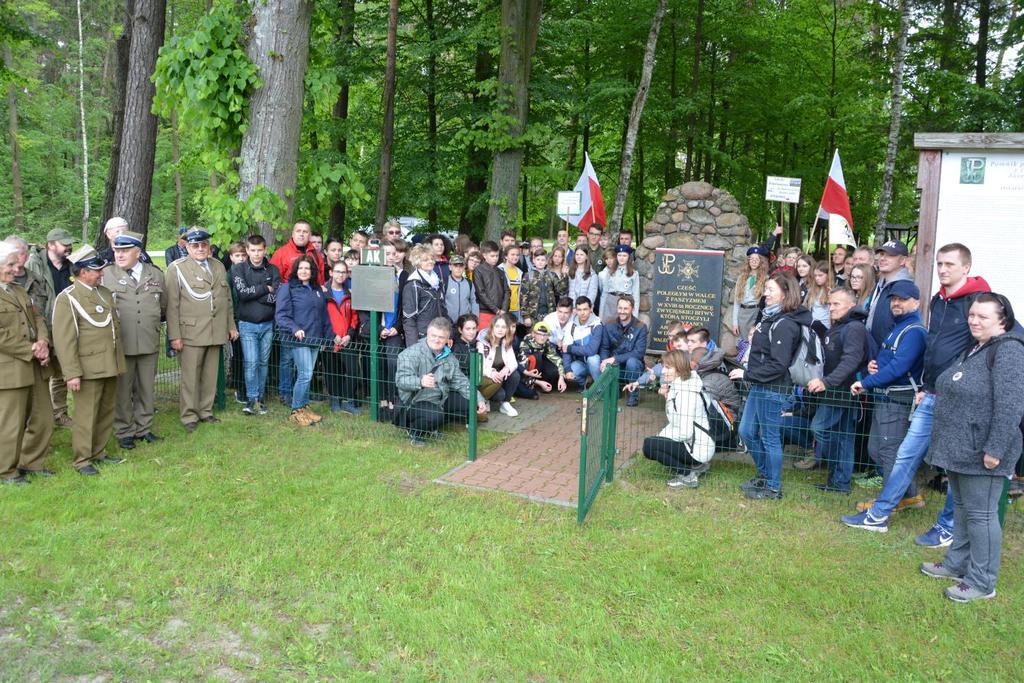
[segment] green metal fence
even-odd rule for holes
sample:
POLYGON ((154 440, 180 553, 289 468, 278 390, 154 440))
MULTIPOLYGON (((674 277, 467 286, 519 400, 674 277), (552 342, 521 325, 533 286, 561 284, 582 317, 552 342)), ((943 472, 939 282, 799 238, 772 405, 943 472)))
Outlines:
MULTIPOLYGON (((405 429, 395 414, 402 410, 394 377, 396 361, 404 347, 365 342, 353 342, 343 350, 334 350, 332 340, 308 340, 320 347, 310 387, 310 409, 350 434, 372 436, 380 433, 381 422, 405 429), (358 416, 341 414, 336 408, 343 399, 358 408, 358 416)), ((477 455, 477 419, 478 391, 471 390, 463 408, 455 412, 442 407, 445 428, 429 434, 431 440, 439 438, 451 439, 450 446, 454 448, 464 441, 467 460, 475 460, 477 455)), ((216 410, 241 411, 246 394, 240 344, 223 347, 216 410)), ((159 357, 155 389, 156 397, 162 409, 168 409, 179 400, 180 370, 178 359, 165 346, 159 357)), ((275 397, 280 401, 279 382, 282 354, 290 353, 289 347, 276 338, 272 348, 265 391, 266 400, 275 397)), ((460 366, 473 388, 479 384, 481 356, 474 351, 468 354, 455 354, 460 366)), ((289 406, 276 407, 277 401, 271 401, 276 405, 270 417, 288 418, 289 406)))
POLYGON ((619 391, 619 368, 612 364, 603 372, 595 383, 583 393, 581 412, 581 426, 578 510, 578 524, 583 523, 595 500, 604 481, 611 482, 614 474, 615 440, 618 407, 617 402, 619 391))

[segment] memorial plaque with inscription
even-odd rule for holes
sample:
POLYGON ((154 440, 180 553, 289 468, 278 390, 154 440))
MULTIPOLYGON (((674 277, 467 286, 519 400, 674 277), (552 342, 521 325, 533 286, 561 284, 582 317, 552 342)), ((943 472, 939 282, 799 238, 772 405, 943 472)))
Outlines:
POLYGON ((724 268, 724 251, 661 248, 655 250, 654 275, 651 293, 651 335, 648 347, 650 351, 664 351, 667 343, 667 328, 673 321, 680 320, 698 327, 705 327, 710 331, 712 339, 717 343, 719 339, 720 313, 724 268))

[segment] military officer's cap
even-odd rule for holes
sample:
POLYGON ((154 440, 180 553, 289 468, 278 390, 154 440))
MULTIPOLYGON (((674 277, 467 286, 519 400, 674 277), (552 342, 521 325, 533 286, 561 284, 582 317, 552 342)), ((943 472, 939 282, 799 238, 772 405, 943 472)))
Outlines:
POLYGON ((114 238, 112 245, 114 249, 118 249, 138 247, 141 248, 143 245, 143 235, 133 232, 124 232, 114 238))
POLYGON ((209 241, 211 235, 205 229, 198 227, 193 227, 186 232, 184 237, 187 243, 191 244, 195 244, 209 241))
POLYGON ((102 270, 107 264, 106 260, 99 255, 91 245, 83 245, 69 256, 69 261, 77 267, 81 269, 102 270))

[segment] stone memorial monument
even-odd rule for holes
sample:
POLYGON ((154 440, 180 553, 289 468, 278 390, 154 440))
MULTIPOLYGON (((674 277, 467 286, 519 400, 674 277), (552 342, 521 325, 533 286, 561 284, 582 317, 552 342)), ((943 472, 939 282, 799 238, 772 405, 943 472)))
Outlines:
MULTIPOLYGON (((645 237, 636 253, 637 269, 640 275, 640 319, 652 329, 652 350, 664 349, 664 330, 659 331, 652 323, 663 323, 675 319, 685 301, 717 304, 719 329, 711 332, 720 345, 730 351, 735 351, 735 340, 731 331, 733 293, 737 275, 746 257, 746 251, 753 240, 748 220, 741 212, 737 200, 729 193, 704 182, 689 182, 668 191, 644 231, 645 237), (698 271, 699 281, 684 283, 678 272, 682 253, 674 264, 676 272, 659 274, 656 261, 659 249, 721 252, 723 275, 717 287, 698 271), (659 299, 658 291, 666 292, 675 291, 671 301, 663 294, 659 299), (687 292, 685 297, 679 298, 678 292, 687 292)), ((707 316, 707 320, 714 321, 717 316, 707 316)))

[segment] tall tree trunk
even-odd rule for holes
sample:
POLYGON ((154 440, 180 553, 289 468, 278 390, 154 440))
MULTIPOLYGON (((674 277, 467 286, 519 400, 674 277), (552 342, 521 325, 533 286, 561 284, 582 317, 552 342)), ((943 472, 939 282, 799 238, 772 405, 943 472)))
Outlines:
MULTIPOLYGON (((172 107, 170 115, 172 154, 172 161, 174 168, 175 206, 175 227, 179 229, 182 225, 182 182, 180 168, 180 146, 178 124, 176 109, 172 107)), ((170 33, 173 37, 175 26, 175 6, 172 0, 170 7, 170 33)))
MULTIPOLYGON (((294 193, 297 175, 297 162, 303 110, 304 80, 307 65, 312 4, 309 0, 252 0, 254 24, 247 52, 249 59, 257 66, 262 86, 251 97, 248 126, 243 136, 241 153, 239 198, 246 199, 260 186, 266 187, 287 203, 289 221, 294 207, 294 193)), ((274 241, 274 226, 267 222, 260 222, 260 233, 269 243, 274 241)))
MULTIPOLYGON (((121 150, 123 125, 125 112, 126 88, 131 38, 131 17, 134 11, 134 0, 126 0, 123 18, 123 30, 114 47, 115 58, 111 124, 113 137, 104 189, 104 199, 100 222, 102 224, 113 215, 121 150)), ((105 239, 101 234, 98 239, 105 239)), ((103 242, 97 242, 101 247, 103 242)))
POLYGON ((901 114, 903 94, 903 75, 907 50, 910 16, 909 0, 902 0, 900 10, 900 23, 893 70, 893 81, 890 100, 890 124, 887 151, 885 160, 881 192, 875 229, 875 243, 880 244, 885 241, 885 230, 892 197, 895 168, 901 124, 901 114))
POLYGON ((831 75, 829 87, 828 123, 830 132, 826 156, 830 157, 835 149, 837 136, 836 125, 838 111, 837 92, 837 65, 838 57, 837 53, 838 17, 838 0, 833 0, 833 15, 830 33, 831 45, 831 75))
MULTIPOLYGON (((429 185, 432 189, 437 187, 438 157, 438 146, 437 135, 438 121, 437 98, 437 40, 433 0, 425 0, 426 23, 430 43, 427 58, 427 81, 426 98, 428 125, 427 135, 429 162, 429 185)), ((428 222, 431 229, 436 231, 437 225, 438 209, 437 205, 438 195, 437 191, 429 191, 428 196, 428 222)))
POLYGON ((975 68, 975 85, 981 88, 986 88, 988 46, 989 38, 989 28, 991 12, 991 0, 978 0, 978 16, 979 22, 978 37, 976 45, 975 68))
POLYGON ((717 64, 717 49, 712 42, 711 53, 707 120, 706 139, 704 154, 704 170, 702 176, 703 180, 710 183, 712 179, 712 171, 714 160, 712 144, 714 139, 714 132, 716 115, 716 86, 717 64))
POLYGON ((490 187, 490 200, 485 234, 488 239, 496 240, 508 224, 516 220, 519 184, 524 154, 523 144, 521 139, 526 127, 529 101, 528 88, 532 58, 536 45, 542 9, 542 0, 502 0, 502 19, 501 48, 498 75, 498 105, 510 122, 506 132, 509 140, 494 153, 490 187))
POLYGON ((633 153, 640 121, 649 90, 654 63, 658 37, 667 7, 667 0, 659 0, 651 25, 647 41, 640 80, 630 113, 614 206, 608 228, 615 233, 621 228, 622 218, 633 162, 633 153))
MULTIPOLYGON (((350 77, 348 70, 351 65, 351 51, 354 35, 355 0, 340 0, 341 22, 338 28, 338 35, 343 53, 341 62, 345 70, 344 80, 340 84, 339 94, 334 106, 332 115, 339 130, 337 142, 337 151, 342 162, 347 161, 348 116, 350 88, 350 77)), ((331 206, 330 222, 333 235, 341 236, 345 234, 346 204, 340 199, 331 206)))
MULTIPOLYGON (((7 98, 9 118, 8 131, 11 149, 12 201, 12 207, 14 215, 14 228, 17 233, 22 233, 24 229, 23 202, 23 195, 20 165, 21 157, 20 145, 18 139, 17 86, 13 81, 8 83, 7 90, 7 98)), ((13 59, 10 45, 5 43, 3 47, 3 57, 5 66, 9 70, 13 70, 13 59)))
MULTIPOLYGON (((467 153, 467 163, 463 187, 463 202, 460 211, 459 226, 460 232, 477 236, 486 219, 486 212, 479 208, 479 201, 487 190, 487 171, 489 156, 485 151, 470 141, 467 153)), ((492 77, 494 65, 488 46, 482 43, 477 43, 474 70, 475 86, 471 93, 471 106, 474 120, 483 114, 485 108, 489 106, 489 99, 482 92, 483 84, 492 77)))
POLYGON ((78 46, 79 105, 82 150, 83 154, 83 168, 82 172, 83 190, 82 241, 86 242, 88 238, 88 229, 90 214, 89 172, 88 167, 89 159, 84 94, 84 40, 81 4, 81 0, 77 0, 76 5, 77 12, 78 46))
POLYGON ((678 59, 678 43, 677 38, 678 12, 672 11, 669 21, 670 35, 670 58, 669 91, 671 107, 669 133, 664 152, 665 153, 663 174, 663 183, 666 190, 676 186, 678 177, 678 172, 676 168, 676 161, 679 130, 679 119, 677 114, 678 100, 678 79, 677 75, 678 59))
MULTIPOLYGON (((164 39, 166 0, 135 0, 133 13, 130 18, 132 26, 125 100, 125 107, 117 181, 114 198, 113 214, 124 218, 132 230, 147 235, 157 128, 157 118, 152 112, 152 103, 156 88, 151 79, 154 72, 157 56, 164 39)), ((105 235, 100 234, 97 238, 99 244, 105 243, 105 235)))
POLYGON ((695 146, 694 133, 697 119, 696 98, 699 82, 700 67, 703 45, 703 27, 705 0, 698 0, 694 21, 694 55, 691 73, 690 91, 689 96, 691 109, 688 116, 686 151, 686 159, 684 169, 684 178, 687 182, 692 179, 694 146, 695 146))
POLYGON ((399 0, 389 0, 389 16, 385 78, 383 94, 383 113, 381 155, 375 223, 376 230, 381 230, 387 218, 388 199, 393 151, 394 129, 394 104, 396 81, 397 33, 399 0))

